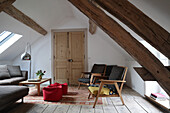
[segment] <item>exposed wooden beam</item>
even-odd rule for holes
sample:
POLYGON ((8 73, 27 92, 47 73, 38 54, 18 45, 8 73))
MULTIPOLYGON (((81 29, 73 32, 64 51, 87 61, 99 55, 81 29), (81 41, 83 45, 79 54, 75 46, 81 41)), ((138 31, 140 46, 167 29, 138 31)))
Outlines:
POLYGON ((4 8, 10 5, 16 1, 17 0, 0 0, 0 12, 3 11, 4 8))
POLYGON ((170 96, 170 74, 169 72, 157 58, 148 50, 129 33, 115 21, 112 18, 105 14, 105 12, 98 8, 90 2, 87 0, 68 0, 75 6, 88 17, 93 20, 96 24, 97 25, 104 31, 114 40, 123 48, 140 64, 152 73, 152 74, 159 83, 165 90, 170 96))
POLYGON ((12 5, 9 6, 3 9, 3 11, 19 21, 23 23, 36 31, 43 35, 46 35, 47 33, 48 32, 44 29, 33 20, 29 17, 17 9, 12 5))
POLYGON ((89 31, 92 35, 96 32, 97 26, 92 20, 89 20, 89 31))
POLYGON ((170 33, 163 28, 146 15, 132 4, 127 0, 96 0, 94 1, 98 4, 104 9, 110 13, 121 21, 129 27, 140 36, 154 47, 170 59, 170 33))
MULTIPOLYGON (((139 74, 144 81, 156 81, 156 80, 152 74, 146 69, 141 67, 134 67, 135 71, 139 74)), ((170 71, 170 66, 165 67, 170 71)))
POLYGON ((156 81, 156 80, 149 71, 148 71, 144 68, 140 68, 142 67, 138 68, 140 67, 134 67, 135 70, 140 76, 144 81, 156 81))

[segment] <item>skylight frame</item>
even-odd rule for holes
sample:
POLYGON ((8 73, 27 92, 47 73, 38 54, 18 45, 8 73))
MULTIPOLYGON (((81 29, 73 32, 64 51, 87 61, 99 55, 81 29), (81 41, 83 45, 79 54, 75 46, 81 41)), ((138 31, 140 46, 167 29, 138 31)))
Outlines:
POLYGON ((0 34, 0 38, 4 38, 0 40, 0 55, 2 53, 12 45, 23 36, 18 34, 16 34, 8 31, 4 31, 0 34), (5 34, 6 33, 8 34, 5 34), (4 35, 6 36, 3 36, 4 35))

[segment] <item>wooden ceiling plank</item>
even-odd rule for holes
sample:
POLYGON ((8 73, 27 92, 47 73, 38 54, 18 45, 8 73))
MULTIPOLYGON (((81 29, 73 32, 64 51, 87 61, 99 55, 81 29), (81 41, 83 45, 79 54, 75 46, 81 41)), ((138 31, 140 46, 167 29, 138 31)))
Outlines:
POLYGON ((154 77, 166 92, 170 95, 170 74, 169 72, 157 58, 148 50, 139 42, 128 32, 115 21, 112 18, 105 14, 105 12, 98 8, 90 2, 87 0, 67 0, 69 1, 75 6, 83 13, 92 20, 104 31, 114 40, 123 48, 140 64, 144 67, 151 72, 154 77))
POLYGON ((16 0, 0 0, 0 12, 3 11, 4 8, 14 3, 16 0))
POLYGON ((167 31, 165 29, 155 22, 141 11, 127 0, 96 0, 94 1, 104 9, 120 20, 122 22, 128 26, 130 28, 136 33, 149 43, 159 51, 170 59, 170 33, 167 31))
POLYGON ((12 5, 9 6, 5 8, 4 9, 3 11, 14 18, 28 26, 38 32, 43 35, 46 35, 47 33, 48 32, 44 29, 33 20, 29 17, 20 11, 12 5))

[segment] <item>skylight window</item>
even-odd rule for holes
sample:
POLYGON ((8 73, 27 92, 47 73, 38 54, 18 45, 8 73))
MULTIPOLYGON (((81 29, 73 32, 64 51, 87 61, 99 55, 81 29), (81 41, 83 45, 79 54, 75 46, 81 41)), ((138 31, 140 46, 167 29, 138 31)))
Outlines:
POLYGON ((22 37, 22 35, 17 34, 7 31, 5 31, 1 33, 0 36, 0 54, 3 52, 9 47, 22 37))
POLYGON ((169 66, 170 64, 170 63, 169 59, 157 50, 148 43, 145 41, 140 41, 146 48, 160 60, 164 65, 165 66, 169 66))

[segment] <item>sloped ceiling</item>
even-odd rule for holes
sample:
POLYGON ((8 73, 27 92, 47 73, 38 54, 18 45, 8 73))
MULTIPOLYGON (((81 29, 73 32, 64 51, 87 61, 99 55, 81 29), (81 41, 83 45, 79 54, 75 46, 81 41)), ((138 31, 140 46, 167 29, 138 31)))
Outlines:
MULTIPOLYGON (((74 16, 73 15, 73 14, 70 6, 67 0, 16 0, 16 1, 13 5, 18 9, 31 18, 46 30, 49 32, 47 33, 51 32, 51 29, 63 20, 68 17, 74 16)), ((11 61, 17 57, 20 53, 24 51, 26 43, 28 42, 32 44, 33 43, 40 38, 44 37, 43 36, 25 25, 21 23, 15 19, 3 12, 1 12, 0 15, 0 32, 2 32, 5 30, 13 32, 19 34, 23 35, 23 37, 5 51, 1 54, 0 55, 0 60, 3 61, 11 61)))
MULTIPOLYGON (((73 17, 77 18, 83 22, 85 25, 86 23, 88 28, 88 18, 79 11, 74 7, 66 0, 16 0, 16 1, 13 5, 18 9, 31 18, 42 27, 50 33, 52 28, 53 28, 64 20, 69 17, 73 17)), ((1 54, 0 55, 0 61, 11 61, 13 60, 20 54, 24 51, 26 43, 28 42, 32 44, 41 38, 43 38, 43 36, 25 25, 14 19, 2 11, 0 14, 0 32, 2 32, 6 30, 23 35, 23 37, 1 54)), ((129 0, 129 1, 140 9, 146 14, 163 27, 168 31, 170 31, 170 26, 169 19, 170 21, 169 11, 170 1, 168 0, 164 0, 160 2, 160 0, 129 0)), ((121 52, 123 56, 125 56, 127 60, 128 59, 133 60, 119 45, 110 43, 115 48, 121 52)), ((140 40, 142 39, 134 33, 130 30, 129 31, 132 35, 140 40)), ((102 35, 106 34, 100 30, 101 35, 102 35)), ((125 25, 124 28, 128 29, 125 25)))

